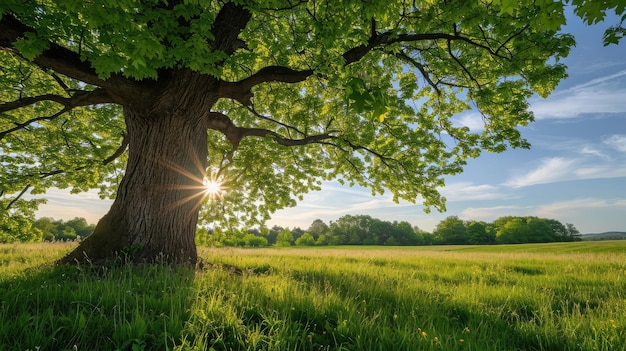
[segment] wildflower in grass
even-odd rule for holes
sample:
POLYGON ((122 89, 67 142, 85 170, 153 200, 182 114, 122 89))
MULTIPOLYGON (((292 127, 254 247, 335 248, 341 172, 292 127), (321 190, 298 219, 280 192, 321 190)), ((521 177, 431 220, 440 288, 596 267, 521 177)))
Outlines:
POLYGON ((421 332, 421 333, 423 337, 427 337, 427 333, 424 331, 421 332))
POLYGON ((470 331, 469 327, 465 327, 463 331, 467 333, 471 332, 470 331))
POLYGON ((434 337, 433 340, 435 343, 438 343, 439 341, 438 337, 434 337))
POLYGON ((461 343, 464 343, 465 340, 463 339, 459 339, 460 344, 461 343))
POLYGON ((397 314, 394 314, 393 317, 394 320, 397 319, 398 315, 397 317, 397 314))

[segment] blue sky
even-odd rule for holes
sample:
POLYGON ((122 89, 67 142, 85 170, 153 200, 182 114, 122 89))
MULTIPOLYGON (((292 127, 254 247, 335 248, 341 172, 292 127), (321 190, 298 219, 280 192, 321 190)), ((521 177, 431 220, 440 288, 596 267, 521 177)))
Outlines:
MULTIPOLYGON (((446 212, 425 214, 422 206, 406 203, 394 204, 390 193, 373 197, 369 189, 343 186, 336 182, 325 182, 322 191, 307 194, 297 207, 278 211, 269 223, 283 226, 308 228, 315 219, 321 219, 328 223, 346 214, 365 214, 388 221, 406 221, 430 232, 445 217, 455 215, 466 220, 480 220, 491 221, 504 215, 529 215, 556 219, 564 223, 573 223, 583 234, 613 230, 626 231, 626 39, 618 46, 602 47, 602 34, 606 26, 616 24, 615 20, 591 27, 584 26, 578 18, 570 16, 566 31, 574 34, 578 44, 565 61, 569 75, 547 99, 531 98, 531 107, 537 121, 522 130, 522 135, 533 145, 530 150, 509 150, 500 154, 483 153, 478 159, 470 160, 463 173, 446 179, 446 187, 440 190, 448 200, 446 212)), ((95 192, 69 196, 65 191, 51 189, 48 194, 49 203, 41 207, 37 215, 58 218, 84 217, 94 224, 108 209, 112 202, 99 200, 95 192)), ((474 129, 480 128, 480 119, 476 114, 469 112, 458 116, 457 121, 474 129)))

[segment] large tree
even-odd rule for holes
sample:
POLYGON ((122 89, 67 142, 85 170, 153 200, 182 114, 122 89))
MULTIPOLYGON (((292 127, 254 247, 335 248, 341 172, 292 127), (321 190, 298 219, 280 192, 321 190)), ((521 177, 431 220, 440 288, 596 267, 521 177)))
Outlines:
MULTIPOLYGON (((574 43, 572 37, 557 33, 564 20, 562 3, 549 1, 405 1, 267 0, 263 1, 169 0, 3 0, 0 4, 0 151, 0 192, 3 215, 13 215, 24 204, 23 193, 41 193, 51 186, 79 191, 100 187, 102 194, 116 199, 96 230, 62 261, 106 260, 121 252, 132 253, 133 262, 160 259, 177 263, 196 262, 194 235, 208 179, 222 184, 223 189, 209 197, 202 219, 252 222, 265 220, 273 210, 295 204, 294 198, 319 187, 321 180, 336 179, 371 187, 374 194, 389 189, 396 200, 421 201, 428 207, 443 208, 444 200, 437 191, 445 176, 460 172, 467 159, 478 156, 482 150, 500 152, 510 147, 529 147, 516 128, 533 120, 526 101, 534 92, 545 97, 566 74, 560 61, 574 43), (477 132, 455 123, 454 115, 472 108, 483 115, 485 129, 477 132)), ((585 9, 586 1, 573 1, 585 9)))

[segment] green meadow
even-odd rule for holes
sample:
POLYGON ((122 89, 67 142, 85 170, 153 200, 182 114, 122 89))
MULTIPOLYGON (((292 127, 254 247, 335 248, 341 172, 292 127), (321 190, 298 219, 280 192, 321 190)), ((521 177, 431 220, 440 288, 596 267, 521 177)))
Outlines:
POLYGON ((55 267, 54 261, 72 248, 74 244, 28 244, 0 245, 0 350, 472 350, 626 350, 626 241, 607 241, 503 246, 365 247, 287 248, 244 249, 235 248, 199 249, 205 264, 195 270, 161 265, 102 267, 97 266, 55 267))

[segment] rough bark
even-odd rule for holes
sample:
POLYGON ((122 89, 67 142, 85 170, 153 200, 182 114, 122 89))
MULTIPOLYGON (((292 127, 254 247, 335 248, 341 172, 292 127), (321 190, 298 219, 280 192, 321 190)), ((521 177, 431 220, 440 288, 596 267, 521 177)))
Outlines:
POLYGON ((167 84, 155 84, 154 92, 143 92, 140 97, 130 98, 123 108, 129 143, 129 153, 126 172, 119 186, 117 196, 109 212, 99 221, 93 234, 87 238, 72 252, 62 259, 59 263, 91 262, 102 263, 116 258, 129 262, 151 262, 160 261, 179 264, 195 264, 197 259, 196 246, 194 241, 200 203, 203 197, 203 186, 207 156, 207 127, 210 107, 217 99, 217 82, 208 78, 188 73, 172 75, 167 84))

